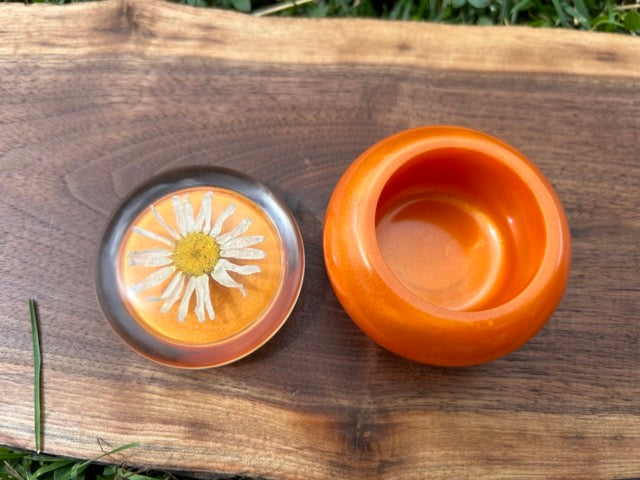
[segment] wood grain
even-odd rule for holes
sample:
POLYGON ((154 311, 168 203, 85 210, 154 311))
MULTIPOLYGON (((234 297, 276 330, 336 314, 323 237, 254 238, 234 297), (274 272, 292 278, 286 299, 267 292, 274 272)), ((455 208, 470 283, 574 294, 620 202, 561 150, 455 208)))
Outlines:
POLYGON ((626 36, 609 34, 589 35, 576 31, 512 27, 505 31, 503 27, 485 27, 468 30, 455 26, 409 22, 384 22, 373 20, 332 20, 271 18, 267 20, 221 11, 214 13, 174 5, 122 0, 107 7, 103 4, 70 6, 63 9, 47 8, 34 18, 32 8, 4 7, 11 16, 3 32, 0 54, 27 55, 59 54, 70 57, 115 53, 165 59, 184 56, 238 61, 328 65, 342 63, 413 66, 455 70, 566 73, 615 76, 640 76, 640 55, 636 43, 626 36), (55 29, 49 26, 55 21, 55 29))
POLYGON ((91 457, 105 448, 139 440, 141 447, 121 453, 114 460, 158 467, 288 478, 623 477, 640 475, 640 163, 637 156, 640 125, 640 42, 625 36, 520 28, 472 28, 370 21, 257 19, 225 12, 193 9, 142 0, 64 7, 0 6, 0 381, 0 444, 33 449, 32 362, 27 297, 39 300, 44 371, 44 449, 50 453, 91 457), (553 183, 568 213, 574 243, 573 268, 567 295, 548 325, 524 347, 500 360, 476 368, 444 369, 410 363, 379 348, 356 328, 338 304, 324 272, 321 247, 323 213, 333 186, 349 163, 368 146, 386 135, 413 126, 444 123, 481 129, 503 138, 531 157, 553 183), (112 332, 97 305, 91 272, 101 232, 113 208, 137 185, 159 171, 203 162, 242 170, 265 183, 286 200, 301 226, 307 254, 307 272, 301 297, 287 324, 265 347, 236 364, 208 371, 181 371, 156 365, 128 350, 112 332))

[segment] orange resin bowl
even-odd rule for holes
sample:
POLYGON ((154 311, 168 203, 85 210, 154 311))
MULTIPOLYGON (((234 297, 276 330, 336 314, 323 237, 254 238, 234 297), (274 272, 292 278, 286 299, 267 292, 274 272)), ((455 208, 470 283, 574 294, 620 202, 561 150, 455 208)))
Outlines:
POLYGON ((562 297, 568 280, 571 252, 569 228, 564 211, 552 187, 537 168, 514 148, 484 133, 452 126, 432 126, 405 131, 384 139, 364 152, 346 171, 334 190, 326 213, 323 242, 326 267, 334 291, 349 316, 369 336, 383 347, 411 360, 440 366, 461 366, 479 364, 505 355, 528 341, 549 319, 562 297))

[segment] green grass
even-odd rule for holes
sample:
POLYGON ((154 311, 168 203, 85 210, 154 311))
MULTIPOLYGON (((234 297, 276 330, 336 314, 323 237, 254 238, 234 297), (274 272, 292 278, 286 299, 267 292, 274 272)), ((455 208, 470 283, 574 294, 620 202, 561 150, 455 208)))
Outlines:
POLYGON ((128 444, 108 452, 89 461, 80 461, 72 459, 19 451, 0 447, 0 480, 87 480, 91 479, 102 480, 180 480, 188 477, 168 473, 152 472, 143 473, 123 466, 98 464, 97 460, 128 448, 133 448, 137 444, 128 444))
POLYGON ((34 360, 34 434, 37 454, 41 453, 41 436, 42 432, 41 425, 41 356, 39 336, 38 320, 36 307, 36 303, 34 299, 29 299, 28 302, 32 335, 32 348, 34 360))
MULTIPOLYGON (((33 453, 0 447, 0 480, 157 480, 193 480, 193 477, 182 474, 154 471, 145 471, 120 465, 97 463, 97 461, 103 459, 108 461, 110 455, 129 448, 135 448, 136 444, 128 444, 105 453, 88 461, 82 461, 75 459, 33 453)), ((222 476, 208 475, 204 478, 211 480, 219 479, 234 480, 251 480, 251 477, 241 476, 222 476)))
MULTIPOLYGON (((229 9, 260 15, 300 16, 313 17, 368 17, 398 20, 430 21, 457 24, 486 25, 527 25, 537 27, 557 27, 596 31, 640 34, 640 0, 624 0, 620 1, 606 0, 168 0, 178 3, 199 7, 213 7, 229 9)), ((64 4, 87 0, 31 0, 31 3, 49 3, 64 4)))

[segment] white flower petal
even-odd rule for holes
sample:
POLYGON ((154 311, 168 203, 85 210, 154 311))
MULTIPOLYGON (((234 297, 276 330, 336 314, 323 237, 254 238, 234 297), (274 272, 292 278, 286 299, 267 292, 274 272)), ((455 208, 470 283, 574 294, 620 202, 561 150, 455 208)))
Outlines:
POLYGON ((211 297, 209 285, 209 279, 208 275, 204 275, 202 281, 205 287, 205 295, 204 299, 205 303, 205 307, 210 320, 215 320, 215 314, 211 300, 211 297))
POLYGON ((201 275, 198 277, 196 277, 196 315, 200 323, 204 322, 204 301, 205 297, 209 294, 209 284, 206 282, 210 281, 206 275, 201 275), (201 282, 204 278, 205 283, 201 282))
POLYGON ((217 263, 223 262, 223 266, 225 270, 230 271, 244 275, 248 275, 261 272, 260 266, 252 265, 238 265, 228 261, 229 260, 222 259, 217 263))
POLYGON ((223 245, 230 240, 235 238, 241 235, 246 232, 250 225, 252 220, 248 218, 245 218, 229 232, 216 238, 216 239, 220 245, 223 245))
MULTIPOLYGON (((172 251, 165 249, 157 248, 159 249, 153 249, 134 251, 128 253, 127 257, 129 266, 142 265, 147 259, 152 258, 165 258, 169 257, 172 253, 172 251)), ((169 262, 171 261, 169 258, 169 262)))
POLYGON ((179 231, 182 236, 185 236, 187 233, 187 223, 186 214, 184 211, 182 202, 178 196, 173 196, 172 200, 176 222, 179 231))
POLYGON ((136 292, 142 291, 159 285, 169 277, 175 270, 173 266, 168 266, 157 270, 150 275, 146 277, 143 281, 133 286, 132 290, 136 292))
POLYGON ((148 250, 144 251, 131 251, 127 256, 129 266, 137 266, 156 267, 170 264, 174 261, 170 257, 162 254, 152 253, 152 250, 148 250))
POLYGON ((202 284, 197 280, 195 289, 196 295, 196 307, 194 311, 199 322, 202 323, 204 322, 204 293, 202 290, 202 284))
POLYGON ((171 256, 173 253, 173 251, 168 249, 162 248, 155 248, 153 249, 141 250, 134 252, 138 255, 164 256, 171 256))
POLYGON ((193 207, 189 201, 187 194, 183 198, 183 210, 185 214, 186 218, 186 228, 188 233, 195 232, 195 225, 194 212, 193 207))
POLYGON ((230 277, 226 270, 224 260, 220 260, 216 265, 211 275, 214 280, 220 284, 228 288, 238 288, 241 292, 243 296, 246 296, 246 292, 241 284, 237 282, 230 277))
POLYGON ((197 277, 196 291, 197 297, 196 313, 198 316, 199 321, 204 322, 204 314, 205 308, 210 320, 214 320, 215 316, 211 300, 209 285, 209 276, 205 274, 197 277))
POLYGON ((260 268, 253 265, 244 265, 242 266, 236 265, 224 259, 220 259, 217 263, 211 275, 214 280, 225 287, 232 288, 238 288, 245 297, 247 294, 243 286, 230 277, 227 271, 230 271, 245 275, 256 273, 260 272, 260 268))
POLYGON ((235 212, 236 206, 235 204, 230 204, 220 215, 216 220, 209 234, 215 238, 219 235, 222 228, 223 224, 226 220, 228 218, 235 212))
POLYGON ((183 272, 179 272, 180 275, 175 278, 179 278, 178 285, 173 291, 163 305, 161 309, 161 313, 167 313, 175 303, 179 300, 185 284, 184 277, 182 273, 183 272))
POLYGON ((242 236, 234 239, 230 239, 225 243, 220 245, 222 248, 227 249, 243 248, 251 246, 260 243, 264 240, 264 236, 260 235, 255 235, 251 236, 242 236))
POLYGON ((266 254, 263 250, 255 248, 242 248, 240 249, 222 249, 220 253, 221 257, 229 258, 242 259, 261 259, 266 257, 266 254))
POLYGON ((160 214, 155 208, 154 205, 151 205, 150 208, 153 214, 158 221, 169 233, 173 238, 177 240, 180 238, 176 231, 168 225, 164 219, 160 214))
POLYGON ((161 295, 160 299, 165 300, 171 297, 181 280, 184 272, 178 271, 165 290, 161 295))
POLYGON ((190 300, 196 285, 196 277, 190 277, 186 288, 185 293, 180 303, 178 311, 178 320, 183 323, 188 311, 190 300))
POLYGON ((160 257, 149 257, 140 262, 130 261, 129 265, 132 266, 139 266, 137 265, 148 267, 158 267, 172 264, 174 262, 171 258, 159 256, 160 257))
POLYGON ((148 301, 157 302, 168 299, 173 293, 175 289, 178 285, 183 275, 183 273, 178 270, 160 297, 155 297, 151 296, 147 297, 148 301))
POLYGON ((204 232, 209 233, 211 226, 211 214, 212 192, 208 191, 204 195, 198 215, 195 221, 195 225, 196 231, 204 232))
POLYGON ((147 237, 154 240, 164 243, 172 247, 174 246, 173 242, 160 235, 154 233, 140 227, 134 226, 132 230, 134 232, 147 237))

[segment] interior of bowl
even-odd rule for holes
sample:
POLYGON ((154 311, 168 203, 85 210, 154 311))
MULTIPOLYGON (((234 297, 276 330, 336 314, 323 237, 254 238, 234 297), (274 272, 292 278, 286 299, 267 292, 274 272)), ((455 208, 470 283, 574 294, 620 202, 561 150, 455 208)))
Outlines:
POLYGON ((424 153, 409 160, 389 178, 382 191, 376 208, 376 237, 383 260, 399 281, 420 298, 435 305, 457 311, 479 311, 494 308, 514 298, 527 287, 540 267, 544 255, 546 238, 544 218, 534 193, 515 170, 503 162, 484 153, 462 148, 441 148, 424 153))

